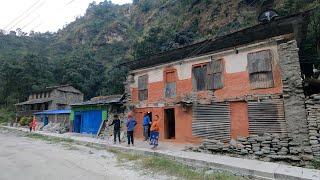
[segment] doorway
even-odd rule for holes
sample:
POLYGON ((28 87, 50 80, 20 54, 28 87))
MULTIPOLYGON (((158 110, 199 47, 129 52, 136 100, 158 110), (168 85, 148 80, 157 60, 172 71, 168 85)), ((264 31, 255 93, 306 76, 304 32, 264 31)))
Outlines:
POLYGON ((174 108, 170 108, 172 109, 165 109, 165 138, 168 139, 174 139, 175 137, 175 119, 174 108))
MULTIPOLYGON (((152 121, 152 112, 148 112, 147 115, 149 116, 150 120, 151 123, 152 121)), ((151 124, 148 129, 148 137, 150 137, 150 132, 151 124)))
POLYGON ((75 133, 81 133, 81 118, 82 120, 81 115, 75 115, 73 126, 73 129, 75 133))

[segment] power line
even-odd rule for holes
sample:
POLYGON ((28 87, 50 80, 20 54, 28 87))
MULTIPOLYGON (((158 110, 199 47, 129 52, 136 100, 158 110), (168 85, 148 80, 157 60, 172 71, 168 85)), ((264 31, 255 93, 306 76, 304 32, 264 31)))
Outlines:
POLYGON ((17 17, 13 20, 14 21, 8 22, 10 23, 6 25, 4 29, 6 29, 18 20, 25 15, 25 13, 29 12, 32 8, 36 6, 41 0, 39 0, 37 1, 30 6, 23 12, 17 17))
POLYGON ((35 17, 30 21, 21 27, 21 29, 23 29, 27 27, 31 24, 37 19, 40 17, 39 15, 35 17))
POLYGON ((77 0, 72 0, 68 2, 65 6, 65 7, 71 4, 77 0))
POLYGON ((12 26, 11 25, 11 29, 10 27, 9 30, 13 29, 13 28, 23 21, 27 18, 33 13, 35 12, 33 11, 36 11, 40 8, 45 4, 45 1, 41 1, 43 2, 40 4, 34 9, 30 12, 25 15, 24 18, 21 19, 12 26))
POLYGON ((44 23, 43 22, 42 20, 40 23, 39 22, 36 26, 32 26, 34 27, 30 29, 33 30, 37 28, 44 23))

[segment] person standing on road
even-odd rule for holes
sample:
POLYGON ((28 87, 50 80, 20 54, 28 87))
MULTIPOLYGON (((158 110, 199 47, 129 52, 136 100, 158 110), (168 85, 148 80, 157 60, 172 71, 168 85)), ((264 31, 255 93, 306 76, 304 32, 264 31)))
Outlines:
POLYGON ((158 145, 159 133, 160 128, 159 125, 159 116, 157 115, 155 115, 155 119, 152 122, 152 124, 150 130, 151 131, 150 134, 150 145, 154 146, 152 148, 152 149, 156 149, 158 145))
POLYGON ((112 122, 109 126, 112 126, 113 124, 114 128, 114 133, 113 131, 114 137, 114 144, 116 144, 116 140, 118 136, 119 144, 121 143, 120 136, 121 122, 118 116, 119 115, 114 115, 114 118, 112 122))
POLYGON ((144 115, 143 122, 143 129, 144 141, 147 141, 149 137, 148 133, 150 125, 151 125, 151 123, 149 115, 147 113, 144 115))
POLYGON ((37 121, 35 116, 34 115, 32 122, 32 130, 35 131, 36 131, 37 121))
POLYGON ((32 120, 29 124, 29 129, 31 133, 32 130, 32 120))
POLYGON ((131 113, 129 113, 128 116, 127 123, 126 121, 127 133, 128 145, 129 147, 131 142, 132 146, 134 146, 134 139, 133 132, 134 134, 134 129, 137 124, 136 120, 134 119, 131 113))

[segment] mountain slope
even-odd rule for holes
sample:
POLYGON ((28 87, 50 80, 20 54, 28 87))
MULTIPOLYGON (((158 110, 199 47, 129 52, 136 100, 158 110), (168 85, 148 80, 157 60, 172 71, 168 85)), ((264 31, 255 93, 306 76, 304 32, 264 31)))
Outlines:
MULTIPOLYGON (((96 4, 90 4, 84 16, 79 18, 54 34, 44 33, 34 33, 29 36, 17 36, 13 34, 8 35, 0 34, 0 69, 7 70, 0 73, 0 98, 0 104, 11 104, 19 100, 23 100, 30 91, 39 89, 51 84, 71 84, 83 91, 87 98, 102 94, 123 93, 123 82, 125 78, 126 68, 115 68, 118 63, 139 58, 170 49, 186 45, 208 38, 219 36, 256 24, 256 17, 262 9, 270 7, 279 10, 281 15, 285 15, 319 5, 319 1, 313 0, 265 0, 146 0, 134 0, 134 4, 116 5, 107 1, 96 4), (31 72, 31 77, 33 69, 21 62, 29 61, 37 64, 40 59, 49 64, 43 73, 51 75, 42 77, 50 79, 34 82, 21 81, 21 76, 26 76, 25 72, 31 72), (15 81, 21 83, 18 85, 25 88, 15 88, 15 81), (6 80, 14 71, 18 75, 6 80)), ((40 72, 41 69, 34 69, 40 72)))

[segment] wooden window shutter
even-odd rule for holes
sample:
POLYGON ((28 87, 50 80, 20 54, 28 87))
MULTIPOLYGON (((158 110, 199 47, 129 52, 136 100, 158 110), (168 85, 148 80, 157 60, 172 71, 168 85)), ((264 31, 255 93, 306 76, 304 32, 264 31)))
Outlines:
POLYGON ((144 75, 139 77, 138 78, 138 98, 140 101, 147 100, 148 98, 148 75, 144 75))
POLYGON ((165 97, 168 98, 172 98, 176 96, 176 80, 175 75, 176 77, 176 72, 174 71, 169 71, 165 74, 166 76, 166 80, 165 78, 166 83, 165 88, 165 97))
POLYGON ((138 78, 138 89, 141 90, 147 89, 148 81, 148 75, 144 75, 139 77, 138 78))
POLYGON ((207 67, 207 89, 210 90, 214 90, 223 88, 224 84, 223 83, 223 74, 224 68, 222 59, 218 59, 220 60, 214 60, 209 63, 207 67))
POLYGON ((193 67, 192 71, 193 77, 193 86, 194 90, 200 91, 205 90, 206 84, 206 77, 207 65, 203 65, 199 66, 193 67))
POLYGON ((265 51, 261 51, 248 54, 248 68, 249 76, 251 87, 252 89, 265 88, 269 88, 274 86, 274 83, 272 69, 272 55, 270 50, 263 50, 265 51))

